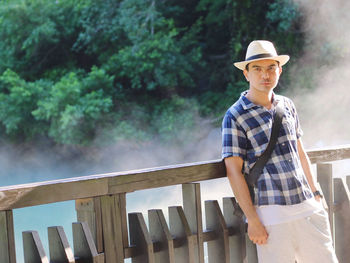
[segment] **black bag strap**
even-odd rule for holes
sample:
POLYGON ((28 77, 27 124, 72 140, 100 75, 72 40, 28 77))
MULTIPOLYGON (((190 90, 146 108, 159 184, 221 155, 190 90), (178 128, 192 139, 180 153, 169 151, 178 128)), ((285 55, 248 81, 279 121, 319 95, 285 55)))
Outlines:
POLYGON ((282 125, 282 121, 284 112, 283 108, 277 104, 276 108, 276 112, 274 116, 273 124, 271 134, 270 140, 266 149, 263 153, 258 159, 250 171, 250 172, 246 178, 248 185, 253 186, 255 185, 265 165, 269 159, 276 144, 279 133, 282 125))

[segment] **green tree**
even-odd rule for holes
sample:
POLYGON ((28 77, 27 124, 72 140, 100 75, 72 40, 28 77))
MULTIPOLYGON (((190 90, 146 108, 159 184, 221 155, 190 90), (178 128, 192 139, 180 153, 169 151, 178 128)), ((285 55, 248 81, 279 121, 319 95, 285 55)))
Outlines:
POLYGON ((104 114, 108 113, 113 105, 111 97, 105 94, 107 90, 112 89, 113 77, 106 75, 104 71, 94 67, 90 73, 85 77, 79 76, 79 73, 70 73, 62 77, 59 82, 55 83, 50 90, 48 94, 44 99, 37 102, 37 108, 32 113, 36 120, 45 121, 49 122, 48 135, 58 143, 69 144, 88 144, 94 137, 96 128, 103 123, 105 119, 104 114))

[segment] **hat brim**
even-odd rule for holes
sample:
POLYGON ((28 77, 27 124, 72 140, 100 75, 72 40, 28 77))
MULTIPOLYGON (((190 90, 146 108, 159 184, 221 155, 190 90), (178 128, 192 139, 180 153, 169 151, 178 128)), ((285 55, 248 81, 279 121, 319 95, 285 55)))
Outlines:
POLYGON ((234 66, 240 69, 241 70, 245 70, 247 64, 251 63, 255 61, 266 60, 273 60, 278 61, 280 66, 282 66, 288 62, 290 58, 289 55, 278 55, 280 56, 275 56, 260 58, 246 61, 236 62, 235 61, 234 66))

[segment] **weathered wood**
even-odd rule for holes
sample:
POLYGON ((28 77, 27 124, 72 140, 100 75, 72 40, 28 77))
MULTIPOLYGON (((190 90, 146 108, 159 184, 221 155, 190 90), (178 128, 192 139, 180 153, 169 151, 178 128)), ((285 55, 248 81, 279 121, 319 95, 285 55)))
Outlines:
POLYGON ((308 150, 307 153, 309 158, 312 163, 317 163, 328 162, 346 159, 350 159, 350 145, 342 145, 344 146, 328 147, 324 149, 318 149, 308 150))
POLYGON ((58 262, 65 263, 74 263, 75 261, 73 253, 71 248, 68 242, 66 235, 62 226, 54 226, 48 228, 48 239, 49 243, 50 261, 60 263, 58 262))
POLYGON ((92 179, 86 180, 82 178, 70 178, 66 179, 20 185, 4 187, 0 187, 0 210, 6 210, 51 203, 70 200, 74 200, 94 196, 103 195, 108 193, 108 178, 92 179))
MULTIPOLYGON (((110 194, 125 193, 132 192, 137 190, 154 188, 213 179, 225 177, 226 175, 224 163, 220 159, 211 161, 177 165, 131 171, 87 176, 20 185, 0 187, 0 211, 51 203, 56 202, 89 198, 95 196, 101 196, 110 194)), ((333 148, 307 151, 312 163, 327 161, 332 161, 346 159, 350 158, 350 146, 338 146, 337 148, 333 148)))
POLYGON ((97 250, 89 227, 86 222, 77 222, 72 224, 74 245, 74 255, 76 259, 76 263, 104 263, 104 253, 99 254, 97 250))
POLYGON ((104 251, 106 262, 124 263, 124 243, 127 238, 128 237, 122 236, 128 231, 123 229, 126 225, 126 218, 124 218, 126 204, 125 203, 125 197, 122 197, 126 194, 121 194, 117 195, 105 196, 101 197, 102 224, 103 237, 104 241, 104 251))
POLYGON ((178 263, 188 262, 189 263, 195 263, 194 253, 195 243, 197 239, 196 235, 193 235, 188 222, 185 215, 182 207, 177 206, 175 207, 169 207, 169 219, 170 231, 172 235, 176 240, 174 240, 175 253, 175 262, 178 263))
POLYGON ((130 245, 135 246, 137 250, 137 256, 132 258, 132 263, 154 263, 155 261, 154 253, 152 240, 147 229, 144 219, 141 213, 130 213, 129 216, 130 243, 130 245))
POLYGON ((205 202, 206 229, 214 230, 218 237, 218 238, 214 240, 207 243, 208 249, 208 263, 230 263, 230 257, 229 242, 228 229, 225 220, 218 203, 216 200, 209 200, 205 202))
MULTIPOLYGON (((175 263, 174 254, 174 246, 173 239, 163 213, 162 210, 156 209, 148 211, 149 229, 151 239, 154 243, 158 243, 160 247, 160 251, 155 254, 155 263, 175 263)), ((156 248, 155 251, 156 253, 156 248)))
POLYGON ((12 210, 8 211, 0 211, 0 262, 3 263, 16 263, 15 244, 14 234, 13 215, 12 210))
POLYGON ((332 164, 330 163, 321 163, 317 164, 317 181, 318 181, 321 188, 328 207, 329 218, 331 231, 332 233, 333 239, 334 241, 334 193, 333 188, 334 190, 333 179, 333 171, 332 164))
POLYGON ((246 256, 245 258, 248 263, 258 263, 257 250, 256 245, 249 239, 248 234, 245 234, 246 248, 246 256))
POLYGON ((47 257, 45 252, 41 241, 37 231, 24 231, 26 232, 22 232, 23 242, 24 258, 24 262, 27 263, 49 263, 48 257, 47 257))
POLYGON ((223 199, 223 209, 225 221, 228 227, 234 229, 235 235, 230 235, 229 240, 230 259, 230 263, 242 263, 246 254, 245 247, 245 225, 243 220, 241 216, 242 211, 239 208, 235 198, 233 197, 227 197, 223 199))
POLYGON ((334 185, 335 189, 337 189, 334 193, 334 199, 335 203, 339 204, 340 208, 335 212, 334 219, 334 228, 335 238, 334 242, 335 246, 335 249, 339 262, 348 262, 350 257, 350 252, 349 248, 350 240, 350 220, 349 222, 350 214, 350 193, 347 184, 343 178, 334 178, 334 185))
POLYGON ((75 205, 77 216, 77 222, 86 222, 88 225, 94 240, 98 252, 100 253, 104 251, 103 244, 102 221, 102 217, 100 197, 93 198, 79 199, 75 201, 75 205))
POLYGON ((183 205, 183 209, 192 233, 197 236, 197 244, 195 247, 195 252, 194 256, 195 258, 195 262, 204 263, 204 251, 203 230, 202 215, 201 202, 200 183, 190 183, 188 184, 183 184, 182 187, 183 205))

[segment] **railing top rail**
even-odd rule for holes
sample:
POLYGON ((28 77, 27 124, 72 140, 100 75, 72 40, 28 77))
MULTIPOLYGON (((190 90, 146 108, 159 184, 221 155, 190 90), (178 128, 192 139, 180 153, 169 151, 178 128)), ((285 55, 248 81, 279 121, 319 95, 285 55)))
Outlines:
MULTIPOLYGON (((225 168, 222 160, 213 160, 209 161, 160 167, 122 172, 86 176, 42 182, 19 185, 0 187, 0 211, 63 201, 120 193, 126 193, 140 190, 180 184, 221 178, 226 176, 225 168)), ((346 159, 350 159, 350 145, 344 145, 331 148, 310 150, 308 154, 312 163, 327 162, 346 159)))

